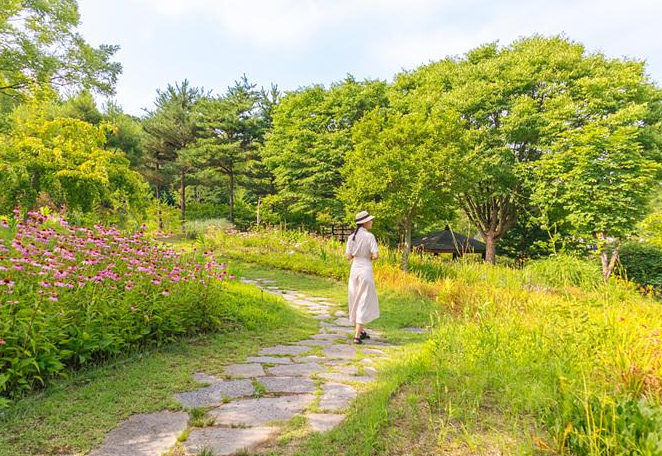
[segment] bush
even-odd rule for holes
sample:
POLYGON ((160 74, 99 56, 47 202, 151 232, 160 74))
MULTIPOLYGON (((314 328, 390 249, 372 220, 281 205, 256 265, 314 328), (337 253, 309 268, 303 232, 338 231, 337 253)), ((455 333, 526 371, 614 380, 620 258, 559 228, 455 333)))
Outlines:
POLYGON ((524 269, 530 274, 532 281, 538 284, 558 288, 570 286, 580 287, 588 289, 593 289, 602 283, 602 276, 600 265, 593 261, 563 254, 558 254, 543 259, 531 261, 524 269))
POLYGON ((651 287, 662 292, 662 249, 652 244, 636 242, 630 242, 623 245, 620 252, 620 260, 622 269, 619 273, 624 276, 645 287, 651 287))

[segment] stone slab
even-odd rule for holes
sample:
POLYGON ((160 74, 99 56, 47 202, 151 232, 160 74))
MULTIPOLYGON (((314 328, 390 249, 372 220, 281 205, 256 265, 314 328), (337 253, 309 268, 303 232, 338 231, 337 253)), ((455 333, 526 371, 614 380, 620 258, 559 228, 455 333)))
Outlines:
POLYGON ((339 425, 344 419, 346 415, 340 414, 324 414, 312 413, 307 415, 308 421, 312 428, 313 432, 326 432, 331 430, 339 425))
POLYGON ((269 368, 267 370, 269 374, 279 376, 305 376, 310 375, 321 372, 325 369, 320 364, 313 362, 309 363, 305 363, 288 365, 281 365, 269 368))
POLYGON ((321 313, 323 314, 319 314, 312 317, 315 319, 320 320, 327 320, 333 317, 330 314, 326 313, 321 313))
MULTIPOLYGON (((231 428, 213 427, 193 428, 187 439, 183 444, 188 454, 199 454, 202 450, 206 448, 211 450, 215 456, 222 456, 235 454, 243 450, 250 450, 251 448, 267 441, 275 435, 279 429, 275 427, 231 428)), ((154 456, 162 453, 154 453, 154 456)))
POLYGON ((258 353, 260 355, 299 355, 310 351, 310 347, 302 346, 295 346, 277 345, 272 347, 268 347, 260 350, 258 353))
POLYGON ((328 382, 322 385, 322 396, 319 405, 320 410, 337 411, 345 410, 349 405, 350 401, 356 398, 357 394, 356 390, 350 386, 339 383, 328 382))
POLYGON ((225 374, 229 376, 234 377, 246 378, 264 376, 265 374, 264 370, 261 364, 255 363, 251 363, 249 364, 237 364, 229 365, 225 367, 225 374))
POLYGON ((246 363, 261 363, 282 364, 292 364, 292 360, 288 357, 266 356, 250 356, 246 358, 246 363))
POLYGON ((322 356, 314 355, 310 355, 308 356, 293 358, 294 363, 306 363, 315 362, 326 361, 326 358, 322 356))
POLYGON ((339 310, 334 313, 334 316, 339 317, 347 317, 347 315, 348 315, 346 311, 339 310))
POLYGON ((355 358, 356 354, 356 347, 345 344, 335 344, 331 346, 323 349, 322 351, 325 356, 330 359, 351 359, 355 358))
POLYGON ((325 347, 330 345, 334 343, 332 339, 328 339, 312 340, 308 339, 306 340, 302 340, 294 343, 297 345, 317 346, 321 346, 325 347))
POLYGON ((178 437, 187 428, 188 414, 184 412, 176 412, 164 411, 150 414, 138 414, 132 416, 108 433, 102 446, 88 454, 92 456, 148 456, 161 455, 176 443, 178 437))
POLYGON ((224 397, 235 398, 246 396, 254 395, 254 388, 250 380, 234 380, 224 381, 213 379, 211 385, 188 392, 178 393, 174 395, 175 399, 183 406, 188 408, 203 407, 217 405, 222 402, 224 397))
POLYGON ((304 377, 264 377, 259 380, 265 387, 267 392, 274 393, 294 393, 298 394, 307 393, 315 393, 315 385, 312 379, 304 377))
POLYGON ((303 412, 308 405, 314 400, 315 396, 311 394, 302 394, 304 395, 284 396, 269 398, 247 399, 235 401, 212 410, 207 413, 216 419, 216 424, 230 426, 240 425, 253 426, 259 426, 269 422, 289 420, 296 414, 303 412))
POLYGON ((333 322, 338 326, 354 326, 354 325, 348 318, 344 317, 339 317, 333 322))

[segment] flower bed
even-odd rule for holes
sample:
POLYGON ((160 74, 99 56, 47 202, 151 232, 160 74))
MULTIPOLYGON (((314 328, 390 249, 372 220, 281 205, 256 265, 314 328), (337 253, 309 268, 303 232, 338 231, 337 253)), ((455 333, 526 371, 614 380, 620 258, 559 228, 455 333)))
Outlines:
POLYGON ((66 374, 67 370, 125 353, 140 346, 165 343, 179 336, 229 327, 233 320, 233 286, 226 281, 232 278, 224 264, 218 263, 210 253, 185 254, 150 243, 140 232, 126 236, 111 228, 100 227, 88 228, 71 226, 63 219, 44 216, 38 213, 30 213, 25 223, 16 218, 0 221, 0 408, 8 402, 7 398, 46 384, 49 378, 66 374))

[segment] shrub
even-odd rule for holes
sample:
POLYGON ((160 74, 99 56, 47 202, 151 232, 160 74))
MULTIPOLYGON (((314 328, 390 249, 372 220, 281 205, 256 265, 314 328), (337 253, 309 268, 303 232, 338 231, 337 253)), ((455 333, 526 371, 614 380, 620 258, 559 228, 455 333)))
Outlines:
POLYGON ((570 286, 581 287, 588 289, 593 289, 601 284, 602 280, 602 276, 600 266, 596 262, 564 254, 558 254, 539 260, 534 260, 527 264, 525 269, 530 275, 532 281, 538 284, 557 288, 561 288, 570 286))
POLYGON ((623 270, 619 273, 645 287, 651 287, 662 292, 662 249, 652 244, 637 242, 628 242, 622 246, 620 253, 620 261, 623 270))

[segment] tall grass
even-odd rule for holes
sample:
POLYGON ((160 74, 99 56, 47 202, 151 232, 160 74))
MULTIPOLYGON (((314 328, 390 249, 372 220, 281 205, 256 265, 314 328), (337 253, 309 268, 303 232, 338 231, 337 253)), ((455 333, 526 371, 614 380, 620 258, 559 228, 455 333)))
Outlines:
MULTIPOLYGON (((411 273, 404 273, 397 268, 398 253, 383 247, 382 258, 375 264, 375 276, 379 289, 401 294, 404 304, 410 299, 434 299, 440 310, 435 329, 425 350, 438 391, 433 400, 439 410, 454 408, 459 419, 477 421, 485 410, 497 408, 505 416, 532 418, 545 427, 548 436, 531 436, 542 451, 563 454, 599 455, 662 454, 662 347, 660 343, 662 312, 658 302, 640 295, 630 283, 615 279, 603 284, 597 265, 582 259, 561 256, 533 262, 520 270, 468 261, 449 262, 438 259, 412 256, 411 273)), ((240 235, 218 234, 204 242, 221 249, 222 253, 266 265, 344 279, 350 267, 343 257, 343 244, 304 234, 281 231, 265 231, 240 235)))

